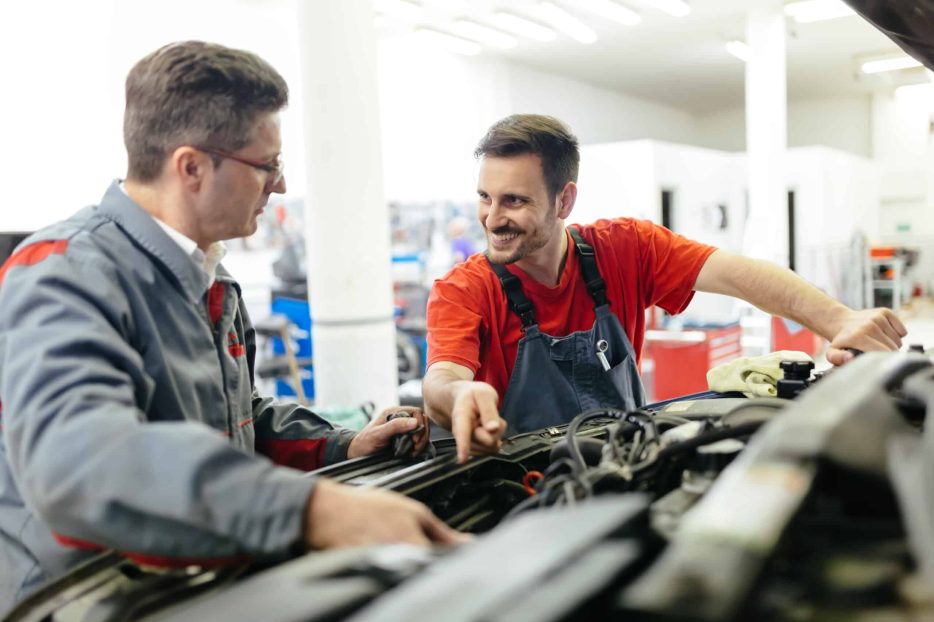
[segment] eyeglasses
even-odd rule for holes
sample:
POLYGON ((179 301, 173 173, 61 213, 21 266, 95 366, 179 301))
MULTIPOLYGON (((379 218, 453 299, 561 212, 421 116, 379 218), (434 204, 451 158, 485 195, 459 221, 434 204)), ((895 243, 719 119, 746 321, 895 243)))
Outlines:
POLYGON ((201 151, 213 155, 217 157, 230 159, 255 168, 261 170, 270 175, 269 183, 273 186, 279 183, 283 176, 284 172, 284 164, 281 157, 277 157, 273 162, 258 162, 238 156, 222 150, 204 147, 195 147, 201 151))

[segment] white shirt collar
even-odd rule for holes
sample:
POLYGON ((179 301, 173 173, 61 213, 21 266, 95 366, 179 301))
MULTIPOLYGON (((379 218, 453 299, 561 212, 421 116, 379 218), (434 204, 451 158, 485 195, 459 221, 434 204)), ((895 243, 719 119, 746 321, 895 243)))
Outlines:
MULTIPOLYGON (((226 246, 221 242, 215 242, 210 245, 206 253, 201 250, 195 241, 150 214, 153 219, 165 232, 209 277, 209 284, 213 284, 216 279, 217 268, 227 251, 226 246)), ((119 187, 126 194, 125 185, 122 181, 119 187)))

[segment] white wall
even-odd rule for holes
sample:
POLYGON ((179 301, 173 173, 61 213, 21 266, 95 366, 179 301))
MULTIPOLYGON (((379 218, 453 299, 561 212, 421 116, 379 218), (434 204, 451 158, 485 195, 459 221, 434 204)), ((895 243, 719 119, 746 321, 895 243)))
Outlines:
MULTIPOLYGON (((114 0, 42 0, 34 2, 9 2, 0 9, 0 55, 4 60, 4 96, 0 98, 3 144, 2 181, 7 205, 17 207, 0 210, 0 231, 31 230, 67 216, 86 204, 97 202, 112 179, 125 175, 126 161, 122 138, 123 86, 128 69, 144 55, 173 40, 202 39, 255 51, 276 67, 292 85, 293 103, 299 90, 298 57, 294 9, 287 3, 253 3, 218 0, 173 0, 121 2, 114 0)), ((282 115, 283 140, 288 180, 295 190, 303 187, 300 106, 294 105, 282 115)))
POLYGON ((863 235, 869 242, 878 238, 880 206, 880 168, 876 162, 845 152, 819 146, 789 149, 787 163, 788 187, 796 192, 796 269, 799 274, 832 296, 852 305, 859 305, 861 301, 859 289, 863 266, 860 262, 865 258, 865 248, 854 243, 854 236, 863 235))
POLYGON ((882 201, 883 207, 880 224, 881 234, 888 236, 934 236, 934 219, 930 218, 932 203, 934 199, 934 150, 931 143, 930 127, 931 121, 931 105, 926 99, 912 97, 896 97, 888 93, 880 93, 872 98, 873 128, 872 142, 875 157, 882 167, 882 201))
MULTIPOLYGON (((126 166, 122 138, 123 83, 128 69, 141 57, 169 41, 196 38, 248 49, 261 55, 282 73, 291 86, 291 107, 283 115, 283 153, 291 196, 300 195, 305 184, 296 21, 294 2, 232 2, 228 0, 181 0, 118 2, 112 0, 9 2, 0 11, 0 53, 4 59, 4 92, 16 94, 0 98, 4 143, 2 172, 7 204, 18 208, 0 210, 0 230, 30 230, 67 216, 84 205, 98 201, 110 180, 124 175, 126 166)), ((475 188, 473 148, 490 123, 514 112, 536 112, 556 115, 568 122, 584 143, 651 137, 691 143, 695 119, 686 112, 496 59, 488 54, 469 59, 388 39, 380 45, 380 95, 387 200, 473 200, 475 188)))
MULTIPOLYGON (((686 236, 727 250, 736 251, 740 250, 745 222, 745 202, 746 172, 744 155, 658 141, 643 140, 583 146, 582 151, 578 202, 570 222, 590 222, 602 217, 628 216, 661 222, 661 190, 673 190, 673 230, 686 236), (722 229, 718 204, 727 207, 727 218, 722 229)), ((727 321, 738 318, 738 309, 734 300, 720 296, 698 294, 685 314, 685 319, 703 323, 727 321)))
POLYGON ((660 199, 654 155, 655 142, 647 140, 619 143, 608 143, 582 146, 577 201, 568 223, 589 223, 601 218, 626 216, 660 222, 660 199))
MULTIPOLYGON (((741 251, 746 224, 746 166, 744 154, 645 140, 585 146, 582 150, 579 200, 571 219, 575 222, 588 222, 600 217, 629 216, 661 221, 660 194, 663 189, 674 190, 674 230, 691 238, 731 251, 741 251), (726 228, 718 228, 718 203, 727 206, 726 228)), ((850 276, 861 267, 850 256, 852 239, 859 231, 871 239, 879 238, 879 166, 869 159, 826 147, 789 148, 787 158, 788 187, 796 192, 796 217, 797 269, 800 274, 835 297, 847 297, 850 276)), ((688 317, 702 321, 721 321, 738 315, 739 310, 731 300, 722 297, 698 295, 687 313, 688 317)), ((783 252, 787 247, 787 239, 769 239, 783 252)))
MULTIPOLYGON (((794 100, 788 102, 788 147, 821 145, 866 157, 872 157, 872 106, 870 96, 846 96, 794 100)), ((711 148, 732 151, 744 151, 746 136, 744 107, 723 110, 696 117, 696 144, 711 148)))
POLYGON ((588 222, 604 217, 629 216, 661 222, 661 190, 673 190, 673 230, 694 239, 726 249, 738 251, 741 247, 745 213, 745 192, 746 180, 745 155, 650 140, 584 145, 582 149, 578 200, 570 222, 588 222), (718 204, 727 207, 727 218, 724 228, 720 228, 718 204))
POLYGON ((908 272, 912 282, 920 285, 926 294, 934 295, 934 178, 934 145, 931 132, 932 114, 932 101, 923 97, 895 97, 889 93, 880 93, 872 99, 873 129, 873 149, 882 169, 882 201, 879 228, 879 242, 886 245, 905 246, 920 250, 919 262, 908 272))
POLYGON ((380 100, 384 141, 384 155, 387 198, 391 200, 426 201, 447 199, 474 200, 476 166, 472 155, 474 147, 490 125, 501 118, 513 113, 536 113, 553 115, 565 121, 583 144, 649 138, 691 142, 694 134, 694 119, 688 112, 482 55, 471 58, 427 50, 404 40, 392 39, 380 44, 380 100))

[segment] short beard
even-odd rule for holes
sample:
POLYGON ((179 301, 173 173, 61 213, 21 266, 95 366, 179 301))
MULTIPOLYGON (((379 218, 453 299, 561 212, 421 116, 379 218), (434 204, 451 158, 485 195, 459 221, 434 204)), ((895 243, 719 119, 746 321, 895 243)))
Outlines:
MULTIPOLYGON (((494 264, 506 265, 514 263, 522 259, 543 247, 548 241, 547 237, 540 228, 535 232, 531 238, 523 239, 518 248, 510 255, 503 258, 499 258, 493 255, 492 245, 488 242, 487 258, 494 264)), ((499 233, 512 232, 511 229, 505 231, 500 228, 499 233)), ((488 232, 488 236, 492 236, 493 232, 488 232)))

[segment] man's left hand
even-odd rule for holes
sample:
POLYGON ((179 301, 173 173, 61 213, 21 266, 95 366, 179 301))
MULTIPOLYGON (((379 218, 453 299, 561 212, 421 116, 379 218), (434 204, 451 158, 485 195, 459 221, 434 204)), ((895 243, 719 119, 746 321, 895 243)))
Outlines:
POLYGON ((826 356, 827 360, 834 365, 841 365, 852 359, 854 355, 849 349, 864 351, 896 351, 902 346, 902 338, 908 334, 905 326, 892 310, 885 308, 876 308, 855 311, 849 310, 840 323, 831 343, 826 356))
POLYGON ((348 458, 354 458, 374 454, 388 448, 396 436, 412 432, 417 429, 422 428, 414 437, 412 456, 416 456, 424 450, 429 440, 429 425, 428 420, 419 408, 397 406, 386 409, 372 419, 352 440, 348 449, 348 458), (412 416, 400 417, 388 421, 388 416, 400 412, 404 412, 412 416))

